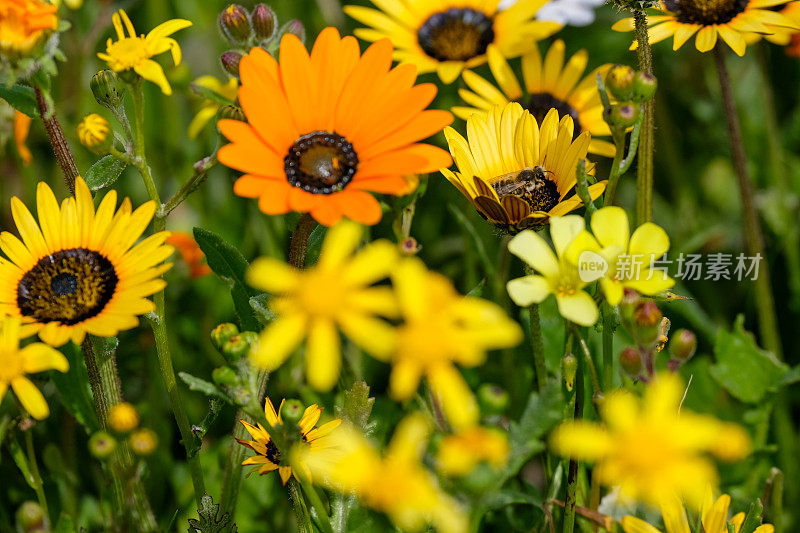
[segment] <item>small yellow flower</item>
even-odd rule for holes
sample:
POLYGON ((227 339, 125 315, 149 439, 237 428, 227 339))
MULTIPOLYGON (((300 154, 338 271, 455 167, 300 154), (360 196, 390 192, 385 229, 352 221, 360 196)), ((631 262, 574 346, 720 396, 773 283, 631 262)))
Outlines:
POLYGON ((25 375, 53 369, 63 372, 68 372, 69 365, 65 357, 59 352, 46 344, 37 342, 29 344, 23 348, 18 347, 23 333, 19 317, 5 317, 0 323, 0 402, 10 386, 24 408, 30 415, 39 420, 46 418, 49 414, 49 408, 42 394, 25 375))
POLYGON ((443 439, 440 445, 437 456, 437 467, 439 471, 448 476, 460 476, 470 473, 480 462, 485 462, 496 468, 502 468, 506 463, 509 452, 508 436, 498 428, 486 428, 477 426, 462 430, 443 439))
POLYGON ((93 113, 88 115, 81 121, 77 127, 77 131, 78 137, 82 145, 90 149, 94 149, 103 146, 107 141, 110 130, 110 126, 107 120, 103 116, 93 113))
POLYGON ((148 428, 143 428, 132 432, 127 441, 136 455, 151 455, 155 450, 158 443, 158 439, 155 432, 148 428))
POLYGON ((134 406, 127 402, 123 402, 112 406, 108 414, 108 422, 112 429, 120 433, 128 432, 136 428, 140 424, 139 416, 134 406))
POLYGON ((404 322, 396 331, 396 352, 389 359, 393 365, 390 381, 390 395, 399 402, 409 398, 416 392, 421 378, 425 377, 438 400, 448 421, 455 427, 462 428, 474 425, 479 415, 476 399, 454 363, 467 367, 478 366, 484 362, 487 350, 513 347, 520 343, 523 337, 521 327, 508 317, 500 306, 479 298, 460 295, 446 277, 428 270, 419 258, 406 256, 394 269, 392 277, 404 322))
MULTIPOLYGON (((739 512, 728 521, 728 511, 731 500, 729 495, 724 494, 714 501, 710 485, 706 490, 703 506, 700 515, 704 533, 728 533, 727 523, 732 524, 736 533, 740 531, 745 518, 745 513, 739 512)), ((685 509, 679 499, 673 495, 661 503, 660 507, 666 533, 691 533, 685 509)), ((659 529, 640 519, 632 516, 626 516, 621 519, 621 524, 625 533, 661 533, 659 529)), ((770 524, 762 524, 755 529, 753 533, 774 533, 774 527, 770 524)))
POLYGON ((396 246, 387 241, 375 241, 354 254, 362 238, 363 227, 353 222, 345 221, 328 230, 318 262, 311 268, 301 271, 276 259, 266 257, 256 260, 247 272, 247 280, 253 286, 274 295, 270 305, 277 317, 261 334, 257 349, 252 354, 253 364, 268 370, 277 369, 306 338, 305 356, 307 379, 310 385, 318 390, 330 390, 338 379, 341 363, 339 329, 353 342, 369 353, 380 359, 387 359, 394 345, 394 329, 376 315, 391 317, 396 315, 396 302, 390 287, 372 287, 374 283, 386 278, 395 264, 399 253, 396 246))
MULTIPOLYGON (((283 459, 281 452, 266 429, 258 423, 257 427, 243 420, 239 420, 254 440, 247 440, 237 439, 239 443, 253 450, 257 454, 243 461, 242 465, 255 465, 253 471, 257 471, 261 476, 277 469, 284 486, 293 473, 297 479, 297 474, 293 471, 293 467, 301 471, 306 477, 313 478, 313 473, 308 470, 304 459, 293 463, 293 466, 283 459)), ((304 457, 316 458, 318 455, 324 457, 323 461, 329 459, 327 452, 332 446, 332 432, 341 425, 342 419, 335 419, 315 428, 323 410, 315 403, 305 409, 304 413, 297 424, 300 434, 299 440, 307 445, 300 447, 308 454, 304 457)), ((282 400, 277 411, 268 397, 265 404, 265 415, 268 423, 272 429, 284 424, 280 413, 286 400, 282 400)))
POLYGON ((723 422, 711 416, 695 414, 680 408, 683 391, 681 380, 673 374, 660 374, 646 389, 643 400, 639 400, 628 390, 620 390, 609 394, 600 408, 603 424, 583 420, 563 423, 552 435, 551 446, 560 454, 595 463, 593 472, 602 484, 612 486, 620 485, 623 496, 658 506, 677 494, 695 508, 700 508, 704 500, 706 487, 717 485, 717 472, 710 455, 728 461, 741 460, 750 453, 749 437, 743 429, 734 424, 723 422))
POLYGON ((408 416, 400 422, 385 453, 381 455, 360 432, 349 426, 342 426, 331 438, 331 446, 336 449, 335 461, 330 455, 301 452, 296 457, 296 461, 304 461, 315 480, 333 490, 346 494, 354 494, 363 505, 387 514, 394 524, 402 531, 417 531, 425 529, 426 524, 432 524, 438 532, 459 533, 467 531, 467 519, 457 502, 440 489, 434 477, 422 464, 421 458, 427 445, 430 428, 422 416, 417 412, 408 416))
POLYGON ((172 94, 172 90, 160 65, 150 58, 170 50, 175 66, 181 63, 181 49, 177 42, 168 36, 180 30, 191 26, 193 22, 182 19, 173 19, 160 24, 145 36, 138 36, 126 12, 121 8, 112 18, 118 39, 115 43, 110 37, 107 41, 106 53, 98 53, 98 57, 107 63, 110 68, 117 72, 132 70, 141 77, 158 85, 164 94, 168 95, 172 94))
POLYGON ((3 0, 0 4, 0 52, 5 53, 11 52, 24 53, 28 51, 41 41, 49 33, 57 29, 58 25, 57 7, 42 0, 3 0))
MULTIPOLYGON (((230 78, 227 83, 223 83, 217 78, 213 76, 207 75, 194 80, 194 84, 204 87, 224 97, 232 102, 236 100, 238 92, 238 80, 235 78, 230 78)), ((194 139, 211 119, 215 116, 221 105, 213 100, 205 99, 200 110, 195 116, 188 127, 188 135, 190 139, 194 139)))
POLYGON ((525 230, 509 241, 508 248, 511 253, 517 256, 539 273, 511 280, 507 284, 507 290, 512 300, 518 305, 524 307, 544 301, 551 294, 555 296, 560 314, 566 319, 583 326, 590 326, 597 322, 599 314, 598 308, 592 297, 583 289, 588 284, 581 279, 577 264, 568 260, 569 257, 578 256, 581 250, 575 249, 579 242, 575 239, 586 228, 583 218, 577 215, 568 215, 563 217, 551 217, 550 222, 550 234, 556 251, 556 255, 543 238, 531 230, 525 230))

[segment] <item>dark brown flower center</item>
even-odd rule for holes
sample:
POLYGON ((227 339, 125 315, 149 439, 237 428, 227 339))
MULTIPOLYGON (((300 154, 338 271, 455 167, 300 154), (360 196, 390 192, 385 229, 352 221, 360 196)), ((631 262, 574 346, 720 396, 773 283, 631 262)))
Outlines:
POLYGON ((21 314, 42 323, 57 321, 65 325, 73 325, 95 316, 101 312, 113 296, 118 280, 114 267, 109 260, 95 251, 82 248, 59 250, 41 259, 29 271, 24 274, 18 285, 17 302, 21 314))
POLYGON ((580 124, 578 111, 571 106, 566 102, 555 97, 549 93, 537 93, 529 96, 527 100, 523 98, 517 101, 532 114, 540 126, 550 109, 556 109, 559 115, 559 119, 565 116, 571 116, 574 126, 573 140, 581 133, 582 129, 580 124))
POLYGON ((452 8, 445 11, 433 14, 425 22, 420 28, 417 36, 419 44, 427 55, 439 61, 465 61, 477 56, 485 54, 488 47, 494 40, 493 20, 482 12, 468 8, 452 8))
POLYGON ((516 196, 528 204, 532 211, 541 211, 548 212, 559 203, 559 193, 556 183, 547 177, 547 172, 543 167, 537 166, 531 168, 527 168, 517 173, 508 174, 496 179, 492 185, 500 200, 507 196, 516 196))
POLYGON ((665 0, 665 5, 668 10, 676 14, 678 22, 689 24, 698 24, 705 25, 724 24, 730 21, 737 15, 745 10, 749 0, 665 0))
POLYGON ((266 451, 265 456, 268 460, 274 464, 279 465, 281 456, 280 452, 278 448, 272 440, 269 440, 266 444, 266 451))
POLYGON ((335 133, 323 131, 316 131, 302 136, 291 146, 287 155, 284 159, 285 173, 288 181, 293 185, 314 194, 328 194, 340 191, 351 181, 356 172, 359 161, 353 146, 343 137, 335 133))

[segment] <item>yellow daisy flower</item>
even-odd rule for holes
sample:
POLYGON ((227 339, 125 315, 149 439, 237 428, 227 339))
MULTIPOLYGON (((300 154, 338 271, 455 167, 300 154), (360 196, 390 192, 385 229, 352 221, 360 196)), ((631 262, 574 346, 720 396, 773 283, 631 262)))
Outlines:
POLYGON ((556 109, 561 117, 567 115, 573 119, 575 136, 584 131, 590 132, 592 136, 588 149, 590 153, 611 157, 616 153, 613 143, 595 138, 599 136, 608 136, 612 133, 603 118, 603 106, 597 89, 596 78, 598 73, 605 76, 611 65, 604 65, 594 70, 587 76, 581 79, 588 62, 587 50, 580 50, 565 62, 565 42, 557 39, 548 50, 543 61, 537 45, 521 57, 524 89, 508 62, 496 46, 490 45, 487 52, 489 66, 497 86, 471 71, 464 72, 463 79, 469 89, 459 89, 459 95, 469 107, 454 107, 450 110, 457 116, 465 120, 477 111, 491 111, 496 105, 504 105, 511 101, 520 102, 540 124, 552 108, 556 109))
POLYGON ((376 241, 367 245, 359 253, 354 253, 362 238, 363 227, 353 222, 343 221, 329 230, 324 241, 318 263, 303 272, 275 259, 266 257, 256 260, 247 272, 247 280, 253 286, 274 295, 270 305, 277 317, 261 334, 259 343, 252 355, 253 364, 271 371, 281 365, 303 340, 307 338, 305 353, 307 381, 317 390, 330 390, 337 381, 341 365, 339 329, 353 342, 369 353, 379 358, 387 358, 394 344, 394 329, 375 315, 390 317, 396 315, 396 303, 390 287, 372 287, 374 283, 387 277, 397 260, 399 253, 396 246, 387 241, 376 241))
POLYGON ((430 523, 439 532, 458 533, 467 532, 468 521, 458 503, 440 489, 434 476, 423 466, 421 459, 427 444, 430 428, 420 413, 414 413, 403 419, 397 427, 385 453, 381 455, 360 432, 349 426, 342 426, 330 439, 330 444, 337 449, 337 460, 332 461, 328 455, 310 453, 310 449, 298 454, 296 460, 306 464, 314 478, 332 490, 346 494, 355 494, 361 504, 386 514, 399 529, 405 531, 421 531, 430 523))
POLYGON ((355 29, 355 35, 367 41, 377 41, 387 36, 395 46, 395 58, 398 62, 415 64, 421 73, 436 72, 444 83, 449 84, 456 80, 464 69, 474 68, 485 63, 488 46, 494 44, 503 57, 517 57, 531 48, 535 42, 551 35, 561 28, 561 24, 536 20, 535 15, 543 3, 539 0, 520 0, 506 9, 499 9, 500 0, 405 0, 399 1, 371 0, 378 9, 358 6, 345 6, 345 13, 370 27, 355 29))
MULTIPOLYGON (((254 440, 236 439, 239 443, 253 450, 257 454, 243 461, 242 465, 255 465, 253 472, 257 471, 261 476, 277 469, 284 486, 293 473, 292 466, 282 459, 281 452, 266 429, 260 424, 255 426, 243 420, 239 420, 254 440)), ((297 425, 300 431, 299 440, 307 444, 307 448, 312 455, 329 447, 331 443, 331 432, 341 424, 342 419, 336 419, 326 423, 319 427, 315 428, 323 410, 316 404, 307 407, 297 425)), ((277 412, 268 397, 265 404, 265 415, 268 423, 272 429, 284 424, 280 412, 286 400, 282 400, 277 412)), ((306 467, 304 461, 295 462, 295 468, 302 469, 305 476, 311 476, 306 467)))
MULTIPOLYGON (((775 27, 773 34, 748 33, 745 37, 748 45, 756 43, 762 38, 774 44, 781 46, 787 46, 792 43, 793 37, 797 39, 798 33, 798 29, 793 28, 775 27)), ((800 2, 794 1, 790 1, 774 8, 776 12, 792 21, 796 27, 800 27, 800 2)), ((792 55, 788 50, 787 55, 792 55)))
MULTIPOLYGON (((576 168, 580 160, 585 158, 590 141, 590 132, 583 131, 574 139, 574 123, 570 116, 560 117, 556 108, 549 111, 541 124, 518 103, 512 102, 502 106, 497 106, 491 112, 474 114, 467 120, 467 140, 451 128, 445 128, 445 135, 459 172, 442 169, 442 174, 465 196, 472 202, 478 213, 498 228, 515 233, 527 228, 547 223, 550 217, 566 214, 583 204, 577 195, 566 198, 567 193, 576 185, 576 168)), ((607 186, 604 181, 588 187, 592 199, 599 197, 607 186)))
MULTIPOLYGON (((728 521, 728 511, 731 500, 729 495, 723 494, 714 502, 710 486, 708 487, 701 512, 701 521, 704 533, 728 533, 727 523, 733 524, 735 533, 739 533, 746 515, 742 511, 736 514, 728 521)), ((660 504, 665 533, 690 533, 691 531, 685 510, 680 500, 673 495, 660 504)), ((641 519, 631 516, 625 516, 620 520, 624 533, 662 533, 659 529, 641 519)), ((755 529, 753 533, 774 533, 774 527, 770 524, 762 524, 755 529)))
POLYGON ((662 270, 651 268, 653 262, 661 258, 668 251, 670 242, 667 233, 659 226, 650 222, 640 225, 631 236, 627 214, 621 207, 609 206, 597 210, 592 216, 590 225, 594 236, 585 230, 578 235, 567 260, 580 266, 581 254, 590 251, 601 256, 607 266, 606 274, 598 280, 609 304, 617 306, 623 298, 624 288, 629 288, 646 295, 654 295, 673 286, 675 282, 662 270))
POLYGON ((42 41, 47 34, 57 29, 58 25, 57 7, 43 0, 4 0, 0 5, 0 52, 7 53, 12 52, 25 53, 42 41))
POLYGON ((641 401, 628 390, 618 390, 608 395, 599 409, 604 424, 583 420, 566 422, 555 430, 551 439, 551 445, 559 454, 595 463, 593 473, 603 485, 620 486, 623 497, 658 505, 677 494, 695 508, 701 508, 705 495, 705 487, 717 484, 717 472, 710 455, 728 461, 741 460, 751 452, 748 434, 737 425, 720 421, 712 416, 695 414, 681 408, 681 401, 684 391, 680 378, 672 374, 665 373, 657 376, 654 382, 648 385, 641 401))
POLYGON ((68 361, 61 353, 44 343, 31 343, 20 349, 19 342, 24 335, 21 325, 21 320, 17 317, 4 317, 0 323, 0 403, 10 386, 24 408, 30 415, 39 420, 46 418, 49 414, 49 408, 41 393, 25 375, 52 369, 67 373, 69 367, 68 361))
POLYGON ((175 66, 181 63, 181 49, 177 42, 168 36, 180 30, 191 26, 193 22, 182 19, 173 19, 160 24, 146 35, 138 36, 125 10, 121 9, 111 17, 117 36, 117 42, 110 38, 107 41, 106 53, 97 53, 98 57, 107 63, 110 68, 117 72, 132 70, 141 77, 158 85, 164 94, 168 95, 172 94, 172 90, 160 65, 150 58, 170 50, 175 66))
POLYGON ((496 468, 502 468, 506 463, 509 452, 509 446, 507 434, 498 428, 487 428, 475 426, 444 437, 441 442, 437 455, 437 467, 440 472, 449 476, 460 476, 470 473, 480 462, 485 462, 496 468))
POLYGON ((520 258, 538 273, 511 280, 506 285, 510 297, 519 306, 526 307, 534 303, 541 303, 551 294, 555 296, 559 312, 566 319, 583 326, 590 326, 596 323, 600 313, 594 300, 584 289, 588 283, 582 280, 576 263, 567 259, 579 255, 580 251, 575 248, 582 243, 576 241, 576 237, 585 230, 584 219, 576 214, 562 217, 552 217, 550 227, 550 233, 555 249, 555 255, 545 240, 532 230, 524 230, 509 241, 508 251, 520 258))
POLYGON ((408 400, 417 390, 420 379, 425 376, 447 419, 453 427, 462 428, 474 425, 478 421, 479 411, 474 395, 453 362, 469 368, 484 363, 487 350, 514 347, 522 341, 521 327, 508 317, 499 305, 479 298, 461 296, 446 277, 428 270, 419 258, 409 257, 402 260, 392 272, 392 281, 396 291, 403 323, 396 331, 396 350, 390 359, 393 365, 390 381, 390 394, 396 401, 408 400))
MULTIPOLYGON (((194 81, 194 84, 204 87, 212 91, 233 102, 237 97, 239 84, 237 78, 230 78, 225 84, 213 76, 207 75, 200 77, 194 81)), ((209 99, 205 99, 202 104, 201 108, 192 120, 188 128, 188 135, 190 139, 194 139, 206 125, 214 117, 221 106, 218 102, 209 99)))
POLYGON ((93 113, 86 116, 77 126, 77 132, 79 140, 85 147, 92 149, 97 148, 107 143, 108 135, 111 130, 109 122, 103 116, 93 113))
POLYGON ((0 248, 7 258, 0 258, 0 313, 20 317, 26 330, 36 331, 42 340, 54 346, 62 345, 70 340, 79 345, 87 333, 103 337, 114 337, 118 332, 138 326, 137 316, 154 311, 154 304, 147 297, 164 288, 165 282, 159 277, 172 266, 163 262, 173 251, 173 247, 164 244, 169 232, 160 232, 135 244, 149 224, 156 210, 155 202, 147 202, 134 211, 127 197, 116 210, 117 194, 112 190, 107 193, 95 212, 92 196, 86 183, 79 176, 75 185, 75 196, 66 198, 60 206, 49 186, 43 182, 38 183, 37 200, 38 223, 19 198, 11 198, 11 211, 22 240, 7 232, 0 233, 0 248))
MULTIPOLYGON (((696 34, 695 47, 699 52, 707 52, 713 49, 719 37, 739 56, 744 56, 747 43, 746 36, 753 32, 767 35, 777 33, 786 29, 800 30, 800 25, 773 9, 793 0, 664 0, 658 9, 661 14, 648 16, 648 37, 651 45, 673 36, 673 49, 677 50, 696 34)), ((626 18, 612 25, 612 30, 625 32, 634 30, 634 18, 626 18)), ((635 41, 631 49, 636 47, 635 41)))

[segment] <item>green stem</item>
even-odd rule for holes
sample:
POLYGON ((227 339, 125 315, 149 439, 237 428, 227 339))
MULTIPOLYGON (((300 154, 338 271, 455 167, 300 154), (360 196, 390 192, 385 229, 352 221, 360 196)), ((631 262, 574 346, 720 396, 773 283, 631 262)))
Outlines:
MULTIPOLYGON (((577 495, 578 475, 578 461, 571 457, 568 467, 567 485, 564 512, 563 533, 573 533, 575 522, 575 511, 577 495)), ((578 361, 578 368, 575 382, 574 405, 574 411, 573 420, 578 420, 582 417, 584 398, 584 384, 583 365, 579 356, 578 361)), ((575 334, 581 342, 584 341, 577 330, 575 334)))
POLYGON ((547 372, 545 360, 545 356, 539 311, 539 304, 532 304, 529 308, 529 323, 535 374, 537 389, 540 393, 544 390, 547 379, 547 372))
POLYGON ((217 154, 216 149, 213 154, 195 163, 193 175, 183 185, 164 205, 161 211, 162 216, 166 217, 176 208, 193 192, 204 182, 207 176, 207 172, 218 163, 217 154))
MULTIPOLYGON (((577 325, 572 324, 574 335, 584 356, 585 362, 589 369, 593 392, 593 399, 596 400, 602 395, 602 387, 601 387, 598 374, 588 346, 577 325)), ((579 381, 577 377, 575 381, 579 381)))
MULTIPOLYGON (((653 162, 654 140, 654 100, 652 99, 642 105, 643 120, 638 149, 637 182, 637 221, 639 225, 652 220, 653 198, 653 162)), ((649 42, 646 13, 644 9, 639 8, 633 11, 637 44, 637 51, 639 66, 639 70, 652 74, 653 70, 651 48, 649 42)))
POLYGON ((601 307, 603 329, 602 330, 603 375, 603 390, 609 391, 613 386, 613 363, 614 359, 613 348, 613 337, 616 326, 616 319, 613 307, 604 301, 601 307))
POLYGON ((29 428, 25 433, 26 449, 33 488, 37 496, 38 501, 43 513, 43 522, 44 530, 49 531, 50 525, 50 518, 46 496, 43 485, 43 481, 41 477, 35 452, 33 440, 32 432, 29 428))
POLYGON ((591 218, 591 216, 597 211, 588 188, 588 181, 586 171, 586 161, 581 158, 576 167, 576 191, 583 204, 585 207, 585 215, 588 222, 591 218))
POLYGON ((629 169, 635 159, 639 144, 639 139, 644 118, 644 114, 640 113, 631 133, 630 140, 628 144, 627 153, 625 153, 626 135, 624 131, 612 128, 612 136, 616 149, 614 159, 612 165, 604 198, 604 206, 608 206, 612 205, 619 180, 629 169))
POLYGON ((306 497, 309 501, 313 509, 317 515, 318 524, 323 533, 333 533, 333 531, 327 510, 314 486, 310 482, 302 477, 300 483, 306 497))
POLYGON ((782 351, 770 279, 770 271, 765 252, 764 240, 757 210, 754 200, 754 191, 747 167, 746 154, 730 78, 724 59, 722 45, 718 44, 713 52, 720 84, 730 140, 734 166, 737 176, 745 226, 745 241, 748 254, 752 257, 760 257, 758 275, 755 280, 756 303, 759 319, 761 339, 765 348, 773 352, 778 358, 782 360, 782 351))
MULTIPOLYGON (((199 446, 192 431, 177 384, 170 351, 166 323, 165 294, 163 289, 153 296, 155 309, 151 324, 154 334, 159 366, 167 391, 171 408, 175 417, 184 447, 185 447, 197 505, 201 506, 201 499, 205 492, 205 484, 199 458, 199 446)), ((159 209, 153 223, 153 230, 156 234, 166 228, 166 218, 162 213, 161 200, 147 161, 144 134, 144 107, 142 81, 138 80, 131 85, 134 105, 135 127, 135 163, 142 177, 150 199, 156 203, 159 209)))
POLYGON ((308 510, 306 506, 300 490, 299 483, 293 478, 291 478, 288 483, 288 488, 290 499, 297 523, 299 533, 313 533, 314 530, 308 510))

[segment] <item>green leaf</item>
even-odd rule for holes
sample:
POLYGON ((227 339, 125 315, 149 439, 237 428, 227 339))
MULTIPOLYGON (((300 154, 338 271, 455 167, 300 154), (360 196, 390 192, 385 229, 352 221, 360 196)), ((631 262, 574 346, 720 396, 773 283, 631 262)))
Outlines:
POLYGON ((238 529, 229 513, 223 513, 220 517, 220 505, 213 502, 213 498, 205 493, 201 499, 201 506, 198 510, 198 515, 199 519, 188 519, 189 526, 188 533, 237 533, 238 529))
POLYGON ((8 86, 0 85, 0 97, 15 109, 23 113, 32 118, 36 118, 39 114, 34 89, 30 87, 19 85, 8 86))
POLYGON ((365 431, 369 429, 369 420, 375 400, 369 396, 370 388, 364 380, 360 380, 355 382, 352 387, 344 392, 343 404, 341 408, 337 407, 337 416, 347 420, 360 429, 365 431))
POLYGON ((736 320, 733 331, 720 330, 716 339, 714 349, 716 364, 709 369, 714 379, 734 397, 744 402, 751 403, 760 402, 767 392, 776 390, 784 378, 791 370, 772 354, 759 348, 752 335, 743 328, 744 317, 740 315, 736 320))
POLYGON ((215 385, 212 383, 192 375, 185 372, 180 372, 178 375, 184 383, 188 386, 190 390, 200 392, 210 397, 216 397, 224 399, 228 401, 227 395, 215 385))
POLYGON ((526 504, 541 508, 543 502, 541 497, 515 490, 503 490, 501 491, 493 492, 485 496, 481 501, 482 507, 484 511, 501 508, 517 504, 526 504))
POLYGON ((73 417, 83 425, 89 434, 93 433, 99 429, 99 425, 93 405, 88 374, 85 364, 83 355, 79 348, 73 344, 67 344, 61 349, 69 363, 69 369, 65 374, 55 370, 49 372, 50 377, 55 385, 62 402, 73 417))
POLYGON ((35 489, 36 487, 35 479, 30 468, 26 455, 19 443, 15 435, 9 439, 8 448, 9 452, 24 478, 27 483, 31 488, 35 489))
POLYGON ((310 234, 309 237, 306 253, 306 265, 309 266, 316 264, 320 254, 323 241, 328 228, 320 224, 317 224, 310 234))
POLYGON ((118 179, 128 164, 124 162, 112 155, 106 155, 94 163, 89 169, 84 177, 85 180, 90 189, 94 191, 110 186, 118 179))
POLYGON ((214 272, 229 283, 235 307, 241 323, 242 330, 249 331, 258 331, 260 327, 250 303, 251 298, 258 295, 258 292, 250 288, 245 281, 245 273, 249 265, 241 252, 214 233, 196 226, 193 231, 195 239, 199 246, 206 256, 207 263, 214 272))
POLYGON ((254 313, 257 320, 263 325, 265 325, 273 321, 276 317, 269 307, 268 303, 271 296, 265 293, 250 298, 249 303, 254 313))
POLYGON ((742 525, 739 533, 753 533, 762 522, 763 506, 760 500, 758 499, 751 504, 742 525))
POLYGON ((205 99, 210 100, 222 106, 235 103, 231 100, 211 89, 194 82, 190 84, 190 88, 197 94, 205 99))
POLYGON ((70 516, 65 513, 62 513, 59 518, 53 533, 75 533, 76 531, 75 526, 70 516))

